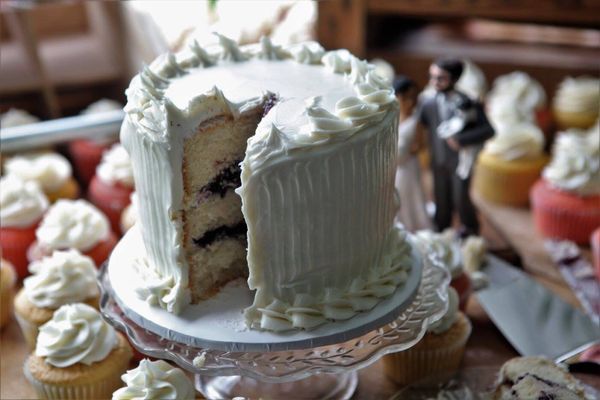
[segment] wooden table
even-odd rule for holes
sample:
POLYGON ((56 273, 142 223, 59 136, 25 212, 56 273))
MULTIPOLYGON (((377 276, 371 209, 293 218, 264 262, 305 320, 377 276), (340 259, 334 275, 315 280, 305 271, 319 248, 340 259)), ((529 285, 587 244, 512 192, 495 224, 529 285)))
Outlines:
MULTIPOLYGON (((533 230, 528 210, 504 208, 489 204, 474 196, 482 215, 482 235, 491 242, 491 247, 497 251, 511 245, 523 261, 523 267, 536 279, 570 303, 579 307, 578 301, 566 284, 543 249, 541 241, 533 230)), ((493 324, 473 296, 467 306, 467 313, 473 324, 473 333, 468 342, 462 366, 466 368, 487 366, 498 367, 507 360, 518 355, 512 347, 493 324)), ((2 332, 0 338, 0 399, 32 399, 36 396, 22 374, 22 365, 27 356, 27 351, 23 338, 14 319, 2 332)), ((384 375, 381 360, 359 372, 359 385, 353 399, 387 399, 401 388, 384 375)), ((583 377, 586 382, 600 387, 600 377, 583 377)))

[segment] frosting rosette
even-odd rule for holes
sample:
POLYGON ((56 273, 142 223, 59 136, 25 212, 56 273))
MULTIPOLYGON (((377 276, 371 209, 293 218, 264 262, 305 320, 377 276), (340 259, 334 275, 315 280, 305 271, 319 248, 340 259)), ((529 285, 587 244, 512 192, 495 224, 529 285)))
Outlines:
POLYGON ((593 128, 587 133, 577 133, 572 131, 562 132, 556 141, 553 150, 553 156, 551 162, 543 171, 543 177, 554 187, 583 196, 600 195, 600 136, 597 128, 593 128))
POLYGON ((544 136, 541 130, 533 124, 525 122, 520 123, 501 125, 501 129, 497 131, 495 136, 486 142, 485 147, 485 151, 500 158, 508 161, 522 159, 530 159, 538 157, 542 154, 544 143, 544 136))
POLYGON ((72 170, 68 161, 61 155, 54 153, 39 153, 18 156, 8 159, 5 164, 6 173, 17 175, 22 179, 28 181, 36 181, 44 191, 54 191, 59 189, 72 175, 72 170))
POLYGON ((600 79, 595 78, 588 76, 582 76, 580 77, 567 77, 561 83, 554 98, 554 108, 570 112, 586 112, 598 114, 600 107, 600 79))
POLYGON ((513 106, 517 109, 527 113, 532 113, 536 110, 544 107, 546 103, 546 94, 540 83, 532 78, 524 72, 516 71, 509 74, 498 77, 494 82, 493 87, 488 96, 488 102, 493 103, 498 98, 508 97, 514 101, 513 106))
POLYGON ((7 128, 36 123, 40 120, 36 117, 24 110, 11 108, 5 113, 0 116, 0 123, 2 128, 7 128))
POLYGON ((92 259, 83 255, 76 250, 56 251, 50 256, 43 258, 30 264, 29 269, 32 275, 25 279, 23 283, 26 296, 35 306, 43 308, 57 308, 63 305, 83 301, 89 298, 97 296, 99 292, 96 283, 96 270, 92 259))
POLYGON ((78 303, 61 306, 54 314, 52 319, 40 327, 40 331, 37 340, 35 351, 36 356, 45 357, 45 361, 51 365, 60 368, 64 368, 79 363, 87 365, 104 360, 118 344, 117 334, 113 327, 104 321, 98 311, 85 304, 78 303))
POLYGON ((133 369, 122 375, 122 379, 126 386, 117 390, 113 393, 112 400, 118 400, 140 399, 147 400, 186 400, 195 398, 195 390, 193 384, 181 369, 173 367, 163 360, 152 361, 146 359, 142 360, 137 368, 133 369))
POLYGON ((84 252, 92 248, 101 241, 109 237, 110 233, 110 226, 106 217, 96 208, 85 200, 59 200, 48 210, 36 232, 36 236, 39 244, 49 249, 64 249, 73 248, 84 252))
POLYGON ((134 183, 133 172, 129 155, 125 149, 121 144, 115 144, 114 146, 103 154, 101 162, 96 171, 99 178, 104 182, 108 184, 120 184, 127 187, 133 187, 134 183))
POLYGON ((442 233, 437 233, 430 230, 420 230, 415 233, 416 243, 424 254, 432 254, 441 261, 444 266, 448 269, 453 277, 455 277, 461 274, 463 270, 461 262, 460 246, 454 241, 452 230, 447 230, 442 233))
POLYGON ((458 294, 453 287, 448 287, 448 308, 446 312, 443 317, 439 320, 435 322, 428 327, 428 332, 436 334, 441 334, 449 330, 457 319, 459 308, 459 299, 458 294))
POLYGON ((47 199, 36 182, 29 181, 25 181, 14 175, 8 175, 0 179, 0 218, 0 226, 5 227, 29 227, 38 221, 46 210, 49 204, 47 199))

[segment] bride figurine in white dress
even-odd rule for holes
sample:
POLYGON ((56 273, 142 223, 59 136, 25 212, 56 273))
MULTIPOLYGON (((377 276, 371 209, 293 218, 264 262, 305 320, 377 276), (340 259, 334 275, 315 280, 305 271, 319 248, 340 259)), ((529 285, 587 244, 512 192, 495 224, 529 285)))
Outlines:
POLYGON ((426 212, 426 200, 421 181, 419 161, 417 155, 419 149, 417 131, 417 122, 414 112, 417 102, 418 91, 414 82, 406 77, 400 76, 394 80, 394 90, 400 104, 400 113, 398 147, 399 153, 395 184, 400 199, 400 208, 397 218, 408 230, 413 232, 419 230, 432 228, 432 223, 426 212))

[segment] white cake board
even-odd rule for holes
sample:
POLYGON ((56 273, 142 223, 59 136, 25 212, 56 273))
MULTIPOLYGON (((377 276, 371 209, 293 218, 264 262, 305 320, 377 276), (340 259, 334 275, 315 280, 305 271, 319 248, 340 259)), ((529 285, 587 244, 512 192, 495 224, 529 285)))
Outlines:
POLYGON ((359 313, 348 320, 327 323, 312 330, 298 330, 279 333, 267 331, 250 330, 245 325, 243 310, 251 305, 253 300, 253 292, 249 290, 245 281, 239 280, 232 282, 223 288, 216 296, 197 305, 189 305, 177 316, 157 306, 153 306, 138 297, 134 289, 141 279, 134 267, 134 260, 144 256, 145 249, 139 229, 135 226, 127 232, 114 249, 108 264, 108 276, 112 289, 112 295, 127 317, 140 326, 166 339, 195 347, 214 349, 233 352, 267 352, 319 347, 342 342, 352 339, 392 322, 404 309, 410 305, 416 295, 420 284, 422 271, 422 257, 413 247, 413 263, 407 281, 402 285, 389 297, 380 301, 371 311, 359 313))

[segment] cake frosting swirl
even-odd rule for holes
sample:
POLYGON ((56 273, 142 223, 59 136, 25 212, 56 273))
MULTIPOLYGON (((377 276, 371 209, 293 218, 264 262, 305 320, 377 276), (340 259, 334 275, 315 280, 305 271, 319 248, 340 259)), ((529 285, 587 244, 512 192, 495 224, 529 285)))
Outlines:
POLYGON ((72 170, 68 161, 61 155, 54 153, 38 153, 16 156, 8 159, 5 164, 5 169, 8 174, 14 174, 25 180, 32 181, 36 181, 44 191, 54 191, 60 188, 72 176, 72 170))
POLYGON ((554 107, 562 111, 582 113, 591 113, 598 114, 600 107, 600 79, 587 76, 569 77, 562 81, 554 98, 554 107))
POLYGON ((36 237, 39 244, 46 248, 51 250, 58 249, 67 249, 72 248, 84 252, 91 249, 100 242, 108 238, 110 234, 110 226, 106 217, 96 208, 85 200, 59 200, 48 210, 36 232, 36 237))
POLYGON ((189 379, 181 369, 173 367, 163 360, 151 361, 143 358, 137 368, 128 371, 121 377, 126 386, 114 392, 112 398, 114 400, 128 400, 132 399, 145 400, 186 400, 195 398, 195 390, 193 385, 189 379))
POLYGON ((35 123, 39 122, 39 118, 36 117, 28 113, 27 111, 19 109, 11 108, 0 116, 0 124, 2 129, 35 123))
POLYGON ((493 87, 488 96, 488 102, 494 103, 497 98, 502 98, 507 97, 514 100, 513 107, 525 113, 532 113, 536 110, 545 107, 546 103, 546 94, 543 88, 539 82, 530 77, 526 72, 516 71, 509 74, 498 77, 494 82, 493 87))
POLYGON ((99 312, 90 306, 80 303, 61 306, 55 313, 52 319, 40 327, 35 352, 36 356, 44 357, 46 362, 55 367, 64 368, 80 363, 87 365, 104 360, 118 344, 117 334, 113 327, 103 320, 99 312))
POLYGON ((96 171, 99 178, 104 182, 108 184, 120 184, 127 187, 133 187, 134 183, 133 174, 129 155, 122 145, 116 144, 103 154, 101 163, 98 166, 96 171))
POLYGON ((453 237, 454 233, 450 229, 442 233, 437 233, 430 230, 423 230, 417 231, 415 235, 417 244, 422 251, 427 254, 431 254, 435 257, 439 259, 443 266, 449 270, 453 278, 458 276, 463 272, 463 268, 461 262, 460 246, 455 241, 453 237))
POLYGON ((458 317, 459 307, 459 297, 457 291, 452 287, 448 287, 448 308, 446 312, 441 319, 435 322, 428 327, 428 332, 436 334, 441 334, 447 332, 452 326, 456 321, 458 317))
POLYGON ((0 179, 0 218, 0 226, 5 227, 19 227, 17 228, 29 227, 41 219, 43 214, 48 207, 48 201, 36 182, 28 181, 24 181, 17 176, 13 175, 8 175, 0 179))
POLYGON ((88 257, 81 254, 75 250, 55 251, 52 255, 33 262, 29 266, 30 272, 34 274, 26 278, 23 283, 26 296, 35 306, 43 308, 58 308, 63 305, 71 303, 80 302, 99 295, 96 280, 96 271, 93 261, 88 257))
POLYGON ((501 129, 497 131, 495 136, 486 142, 484 150, 488 153, 508 161, 522 159, 530 159, 538 157, 542 154, 544 143, 544 136, 541 130, 536 126, 530 123, 523 122, 519 123, 502 125, 501 129))
POLYGON ((583 196, 600 195, 600 135, 597 127, 593 127, 588 133, 566 132, 561 133, 554 144, 552 161, 543 171, 543 177, 554 187, 583 196))

